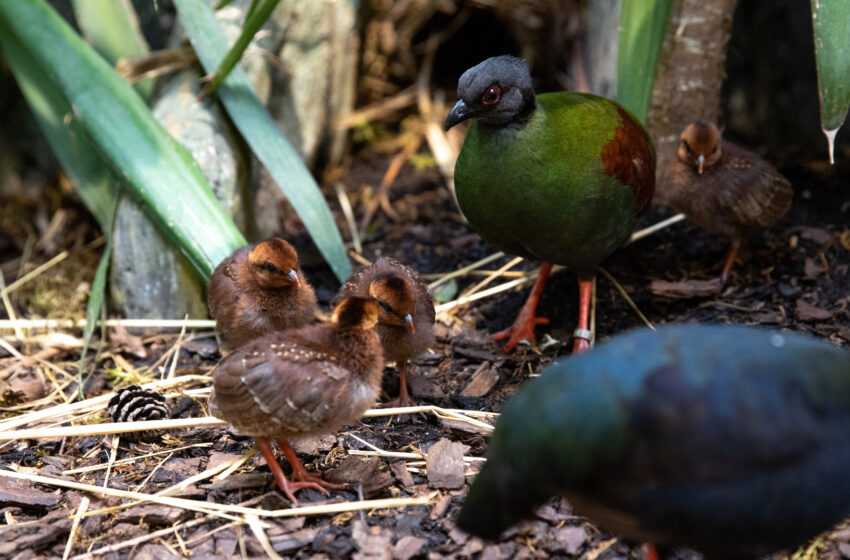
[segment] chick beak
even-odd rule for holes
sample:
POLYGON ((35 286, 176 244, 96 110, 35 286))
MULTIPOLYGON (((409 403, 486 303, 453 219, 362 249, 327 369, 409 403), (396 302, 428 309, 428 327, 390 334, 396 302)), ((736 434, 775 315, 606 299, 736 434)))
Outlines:
POLYGON ((288 275, 290 281, 294 283, 296 287, 300 287, 301 283, 300 279, 296 270, 291 270, 288 275))
POLYGON ((415 333, 415 327, 413 317, 411 314, 407 314, 404 319, 407 327, 410 333, 415 333))
POLYGON ((702 174, 704 169, 705 157, 704 155, 700 154, 697 159, 698 167, 697 165, 698 174, 702 174))
POLYGON ((462 99, 459 99, 447 116, 445 123, 445 130, 447 131, 454 126, 472 116, 472 111, 462 99))

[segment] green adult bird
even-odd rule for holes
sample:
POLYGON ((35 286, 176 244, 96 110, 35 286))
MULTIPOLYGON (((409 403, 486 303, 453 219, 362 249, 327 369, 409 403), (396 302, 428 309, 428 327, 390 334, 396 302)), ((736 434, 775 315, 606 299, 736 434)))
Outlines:
POLYGON ((538 300, 553 263, 567 266, 578 272, 580 303, 578 327, 574 334, 574 354, 588 348, 592 334, 588 328, 592 282, 597 265, 630 238, 638 215, 650 202, 655 186, 655 152, 650 137, 635 118, 615 102, 595 95, 573 92, 558 92, 535 95, 528 67, 522 59, 510 56, 497 56, 472 67, 459 78, 457 102, 446 119, 446 130, 467 119, 473 118, 455 168, 456 196, 461 209, 474 229, 489 243, 504 252, 543 261, 536 283, 512 327, 492 336, 496 340, 508 338, 504 351, 510 351, 522 338, 534 342, 534 326, 548 321, 535 315, 538 300))
POLYGON ((693 546, 713 559, 755 558, 778 549, 797 545, 850 515, 850 353, 825 341, 806 335, 763 329, 701 325, 678 325, 651 331, 643 328, 620 335, 582 355, 566 358, 547 368, 539 378, 529 381, 506 403, 488 444, 486 463, 473 484, 457 522, 461 529, 492 539, 555 494, 566 497, 573 506, 598 526, 639 541, 693 546))

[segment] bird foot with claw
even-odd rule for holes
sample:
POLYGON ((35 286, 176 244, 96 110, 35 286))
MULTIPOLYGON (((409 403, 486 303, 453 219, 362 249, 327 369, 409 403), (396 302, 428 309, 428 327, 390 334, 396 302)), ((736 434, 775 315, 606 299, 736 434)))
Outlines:
POLYGON ((397 398, 386 402, 379 405, 379 408, 405 408, 415 406, 414 404, 408 396, 403 397, 401 396, 397 398))
POLYGON ((327 489, 334 490, 346 490, 349 486, 345 484, 333 483, 326 481, 318 474, 309 472, 304 469, 300 470, 294 470, 291 477, 293 481, 299 481, 294 484, 304 484, 319 491, 326 496, 330 494, 327 489))
MULTIPOLYGON (((316 490, 325 496, 329 496, 329 492, 318 483, 310 481, 293 482, 288 483, 286 488, 281 488, 281 490, 291 502, 293 506, 298 506, 298 501, 293 494, 298 490, 308 488, 316 490)), ((278 485, 279 489, 280 485, 278 485)))
MULTIPOLYGON (((397 398, 380 405, 379 408, 405 408, 419 406, 411 400, 408 391, 403 391, 397 398)), ((406 424, 413 421, 414 417, 418 417, 420 418, 424 416, 422 412, 414 414, 399 414, 393 416, 391 422, 394 424, 406 424)))
POLYGON ((521 340, 525 340, 533 344, 536 339, 534 333, 534 328, 536 325, 549 323, 549 319, 532 315, 527 317, 524 308, 520 313, 512 326, 508 328, 491 335, 491 340, 498 341, 508 338, 508 341, 502 349, 502 353, 507 353, 514 349, 521 340))

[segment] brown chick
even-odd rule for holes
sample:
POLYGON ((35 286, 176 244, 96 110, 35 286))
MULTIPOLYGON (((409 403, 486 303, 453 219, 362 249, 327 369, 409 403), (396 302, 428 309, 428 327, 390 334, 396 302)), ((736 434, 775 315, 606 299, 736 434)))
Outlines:
POLYGON ((724 263, 720 279, 724 285, 743 240, 759 228, 774 225, 786 214, 790 207, 793 193, 790 183, 770 164, 751 152, 721 139, 720 132, 712 122, 698 121, 687 126, 682 133, 677 155, 670 163, 665 176, 670 185, 671 203, 674 209, 685 214, 691 222, 708 232, 730 238, 731 246, 724 263))
POLYGON ((297 253, 289 243, 279 237, 273 237, 255 245, 240 248, 219 264, 212 275, 209 288, 208 305, 211 317, 215 319, 225 349, 232 350, 269 332, 302 327, 310 322, 316 310, 316 299, 314 291, 299 270, 297 253))
POLYGON ((434 330, 435 312, 432 298, 426 285, 414 270, 393 259, 384 257, 352 274, 333 301, 352 296, 368 298, 378 304, 379 322, 377 328, 383 348, 383 355, 386 360, 396 362, 400 378, 400 393, 398 398, 386 405, 411 406, 406 380, 406 366, 408 361, 425 351, 434 341, 434 330))
POLYGON ((248 343, 226 357, 215 367, 210 402, 210 414, 230 423, 241 434, 253 436, 280 489, 296 506, 295 491, 302 488, 313 488, 327 495, 326 488, 341 489, 345 486, 326 482, 318 475, 308 473, 289 444, 287 438, 329 433, 358 418, 376 402, 379 394, 383 363, 379 337, 374 328, 378 321, 378 311, 374 303, 366 299, 353 297, 344 299, 335 309, 331 323, 313 325, 294 330, 273 332, 248 343), (286 479, 270 447, 270 439, 275 439, 293 468, 292 483, 286 479))

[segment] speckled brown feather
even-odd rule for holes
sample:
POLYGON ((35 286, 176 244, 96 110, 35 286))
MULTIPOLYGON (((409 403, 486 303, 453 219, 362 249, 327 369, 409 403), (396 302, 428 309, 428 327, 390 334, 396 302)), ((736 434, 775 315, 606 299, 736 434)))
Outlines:
POLYGON ((254 245, 238 249, 218 265, 210 280, 208 300, 209 311, 221 335, 223 346, 227 349, 238 348, 249 341, 273 331, 302 327, 312 320, 316 307, 316 299, 313 289, 299 271, 300 285, 268 286, 260 279, 249 262, 249 255, 254 245))
POLYGON ((665 179, 669 184, 673 208, 686 214, 689 220, 705 231, 738 240, 745 238, 758 228, 774 225, 786 214, 790 207, 793 193, 790 183, 771 165, 752 152, 722 140, 720 158, 714 163, 705 167, 701 176, 691 164, 674 157, 665 173, 665 179))
MULTIPOLYGON (((330 432, 359 417, 377 401, 383 365, 380 341, 374 328, 365 328, 361 325, 321 324, 295 330, 274 332, 247 343, 221 361, 214 371, 210 410, 213 415, 232 424, 241 434, 264 438, 286 438, 330 432)), ((370 313, 377 314, 373 304, 364 300, 358 300, 371 307, 370 313)))
POLYGON ((377 279, 384 278, 395 275, 405 279, 411 288, 415 298, 414 322, 415 332, 411 333, 404 325, 391 324, 380 319, 376 328, 381 340, 385 357, 388 361, 405 362, 419 355, 434 343, 434 329, 435 313, 433 300, 426 284, 422 281, 417 272, 393 259, 384 257, 374 263, 355 272, 346 282, 334 300, 336 302, 351 296, 370 298, 370 284, 377 279))

